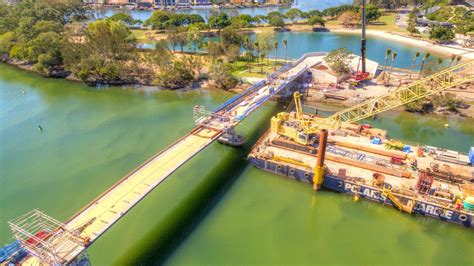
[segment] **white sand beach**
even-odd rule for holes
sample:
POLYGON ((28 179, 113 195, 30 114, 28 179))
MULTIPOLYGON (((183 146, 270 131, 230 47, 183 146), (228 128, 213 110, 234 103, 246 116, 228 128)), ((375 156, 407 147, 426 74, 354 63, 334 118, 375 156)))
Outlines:
MULTIPOLYGON (((399 34, 376 30, 367 30, 367 35, 379 37, 389 39, 398 42, 428 50, 432 52, 449 56, 453 54, 462 56, 465 59, 474 59, 474 49, 471 49, 463 47, 450 45, 442 45, 434 43, 414 37, 405 36, 399 34)), ((360 34, 360 29, 353 30, 345 29, 334 29, 330 32, 341 33, 360 34)))

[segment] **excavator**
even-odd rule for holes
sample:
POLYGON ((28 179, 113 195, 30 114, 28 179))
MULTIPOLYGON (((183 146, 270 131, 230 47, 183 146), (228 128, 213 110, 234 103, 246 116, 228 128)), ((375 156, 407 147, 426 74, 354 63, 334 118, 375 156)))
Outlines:
POLYGON ((405 86, 400 87, 395 90, 344 110, 338 112, 328 117, 324 118, 312 117, 304 114, 302 108, 300 92, 294 92, 295 112, 290 113, 286 112, 281 112, 271 118, 271 132, 286 137, 299 144, 313 146, 318 140, 319 133, 322 129, 331 130, 337 130, 345 123, 353 123, 376 115, 385 111, 390 110, 426 97, 433 94, 438 93, 453 87, 472 82, 474 82, 474 60, 470 60, 445 69, 405 86))

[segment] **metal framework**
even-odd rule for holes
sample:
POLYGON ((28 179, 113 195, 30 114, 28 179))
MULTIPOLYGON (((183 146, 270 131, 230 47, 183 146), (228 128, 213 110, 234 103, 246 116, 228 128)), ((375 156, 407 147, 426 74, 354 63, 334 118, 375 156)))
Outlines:
POLYGON ((474 81, 474 60, 468 61, 443 70, 413 83, 407 86, 401 87, 393 91, 381 96, 336 113, 329 117, 315 121, 308 130, 335 129, 339 128, 342 122, 351 123, 368 118, 380 113, 403 105, 423 98, 427 96, 447 89, 455 86, 474 81))
POLYGON ((228 128, 231 124, 232 120, 231 121, 230 117, 225 114, 221 114, 205 110, 205 107, 201 105, 197 105, 193 107, 193 119, 195 123, 195 125, 200 126, 218 129, 224 129, 228 128))
POLYGON ((78 235, 67 229, 64 224, 36 209, 35 209, 8 222, 9 225, 15 237, 27 252, 37 257, 42 261, 51 265, 58 265, 69 261, 68 256, 69 254, 84 248, 85 241, 78 235), (64 248, 66 245, 68 252, 58 252, 59 248, 64 248))

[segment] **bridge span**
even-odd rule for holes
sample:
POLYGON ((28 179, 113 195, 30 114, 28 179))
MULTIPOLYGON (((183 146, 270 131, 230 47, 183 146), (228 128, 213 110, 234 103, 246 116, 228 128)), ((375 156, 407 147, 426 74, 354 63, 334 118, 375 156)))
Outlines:
POLYGON ((58 221, 46 215, 38 210, 34 210, 9 222, 14 235, 29 255, 21 262, 26 265, 51 264, 67 264, 73 261, 89 246, 130 210, 134 206, 175 171, 193 157, 221 136, 226 131, 236 126, 269 99, 283 90, 292 82, 306 72, 307 68, 311 67, 321 62, 325 53, 309 53, 292 64, 284 67, 272 74, 265 80, 253 85, 244 92, 232 98, 211 112, 206 112, 202 106, 194 107, 194 118, 197 126, 187 134, 148 160, 121 179, 79 211, 64 223, 58 221))

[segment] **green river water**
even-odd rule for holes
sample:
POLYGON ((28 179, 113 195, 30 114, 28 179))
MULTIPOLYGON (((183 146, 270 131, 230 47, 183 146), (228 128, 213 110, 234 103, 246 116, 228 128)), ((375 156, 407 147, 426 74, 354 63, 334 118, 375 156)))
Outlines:
MULTIPOLYGON (((474 236, 471 230, 427 218, 409 216, 387 207, 365 201, 353 202, 351 197, 328 191, 313 192, 311 186, 255 169, 245 159, 251 146, 269 124, 269 117, 282 107, 275 103, 268 103, 237 127, 249 140, 243 149, 233 149, 215 143, 185 165, 149 195, 88 249, 93 265, 154 264, 183 265, 262 264, 388 264, 474 265, 474 236)), ((0 243, 13 241, 6 221, 36 207, 59 220, 65 220, 129 171, 192 128, 192 106, 203 103, 209 110, 232 96, 227 92, 208 90, 184 91, 146 91, 129 88, 91 88, 78 83, 43 78, 5 65, 0 65, 0 243)), ((474 143, 474 120, 395 113, 385 114, 371 124, 390 130, 391 137, 430 144, 466 152, 474 143)))

